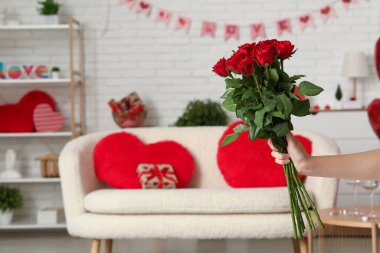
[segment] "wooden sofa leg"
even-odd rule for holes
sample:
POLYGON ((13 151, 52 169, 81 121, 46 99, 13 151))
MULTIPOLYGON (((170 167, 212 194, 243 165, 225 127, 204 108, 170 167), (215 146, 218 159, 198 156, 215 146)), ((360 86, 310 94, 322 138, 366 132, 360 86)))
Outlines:
POLYGON ((100 251, 100 245, 101 241, 98 239, 94 239, 92 240, 91 253, 99 253, 100 251))
POLYGON ((300 239, 292 239, 293 241, 293 245, 294 253, 308 253, 308 249, 307 238, 304 238, 300 239))
POLYGON ((111 239, 106 239, 105 242, 105 253, 112 253, 113 240, 111 239))

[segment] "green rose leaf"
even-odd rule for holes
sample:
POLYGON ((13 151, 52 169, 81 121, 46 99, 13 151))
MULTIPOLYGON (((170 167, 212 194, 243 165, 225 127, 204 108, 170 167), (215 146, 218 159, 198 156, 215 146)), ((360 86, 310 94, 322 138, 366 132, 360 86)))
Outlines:
POLYGON ((279 98, 284 108, 283 112, 285 116, 289 116, 291 113, 293 109, 293 106, 291 101, 289 97, 284 93, 280 95, 279 98))
POLYGON ((276 107, 277 103, 277 101, 270 99, 263 99, 264 109, 266 112, 270 112, 271 111, 276 107))
POLYGON ((319 94, 323 91, 323 88, 320 87, 312 83, 307 81, 304 81, 300 83, 298 91, 298 94, 303 95, 311 96, 315 96, 319 94))
POLYGON ((226 78, 225 81, 227 89, 230 88, 239 88, 243 86, 243 81, 240 79, 236 79, 226 78))
POLYGON ((270 70, 269 68, 270 78, 270 79, 274 81, 274 82, 278 82, 279 78, 279 76, 276 69, 275 68, 271 68, 270 70))
POLYGON ((239 135, 238 133, 232 133, 234 134, 230 134, 226 136, 225 137, 223 140, 221 145, 222 147, 227 145, 231 143, 237 139, 238 139, 239 135))
POLYGON ((293 105, 293 110, 292 114, 296 116, 302 117, 308 115, 310 115, 310 103, 308 99, 306 100, 301 101, 295 100, 294 99, 292 103, 293 105))
POLYGON ((221 98, 226 99, 232 97, 234 94, 235 89, 233 88, 228 88, 224 94, 223 94, 221 98))
POLYGON ((286 118, 284 114, 280 111, 273 111, 275 112, 271 112, 271 114, 273 117, 282 118, 280 119, 285 119, 286 118))
POLYGON ((279 124, 278 124, 273 127, 272 129, 273 133, 274 131, 275 133, 278 138, 280 137, 284 137, 289 131, 289 129, 288 122, 284 122, 279 124))
POLYGON ((303 75, 293 75, 295 76, 291 76, 289 79, 289 81, 294 83, 295 81, 307 76, 303 75))
POLYGON ((255 125, 262 129, 264 127, 264 123, 265 109, 261 109, 261 110, 256 111, 254 119, 254 123, 257 124, 255 125))
POLYGON ((227 99, 225 99, 222 104, 222 105, 226 110, 231 112, 235 112, 236 106, 236 105, 233 100, 234 99, 229 98, 227 99))
POLYGON ((247 91, 243 94, 242 99, 245 99, 252 98, 256 97, 256 95, 253 90, 249 90, 247 91))
POLYGON ((250 128, 246 125, 244 124, 240 124, 236 126, 233 128, 234 133, 241 133, 248 130, 250 128))

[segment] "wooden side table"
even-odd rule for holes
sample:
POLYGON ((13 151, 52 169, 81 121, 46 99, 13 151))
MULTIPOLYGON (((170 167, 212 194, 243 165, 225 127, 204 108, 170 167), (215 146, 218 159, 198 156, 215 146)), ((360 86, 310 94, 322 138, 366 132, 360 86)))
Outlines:
MULTIPOLYGON (((318 211, 323 222, 326 226, 335 227, 339 229, 343 228, 347 230, 351 230, 353 235, 358 235, 363 236, 364 234, 371 237, 371 245, 372 253, 378 253, 377 233, 378 234, 377 230, 380 226, 380 218, 369 218, 368 221, 362 221, 362 215, 358 216, 348 215, 341 214, 340 211, 344 209, 348 211, 348 212, 354 210, 354 207, 338 207, 336 208, 322 209, 318 211), (357 232, 360 230, 366 232, 357 232), (367 229, 369 230, 362 230, 367 229)), ((313 253, 313 235, 312 231, 308 230, 308 253, 313 253)), ((369 206, 359 206, 358 210, 366 215, 371 211, 369 206)), ((318 237, 324 237, 325 229, 317 228, 318 237)), ((320 245, 319 252, 323 252, 323 244, 322 240, 319 241, 320 245)), ((380 206, 376 206, 374 209, 379 216, 380 214, 380 206)), ((312 218, 316 221, 315 217, 312 218)))

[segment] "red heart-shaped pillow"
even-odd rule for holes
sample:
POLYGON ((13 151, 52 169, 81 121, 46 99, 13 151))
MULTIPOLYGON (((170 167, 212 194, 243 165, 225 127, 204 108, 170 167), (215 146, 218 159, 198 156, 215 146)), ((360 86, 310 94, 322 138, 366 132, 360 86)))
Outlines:
MULTIPOLYGON (((267 143, 267 140, 259 139, 252 141, 248 138, 248 131, 241 134, 237 140, 227 146, 221 147, 221 143, 226 135, 233 133, 233 128, 242 122, 241 120, 230 125, 224 133, 219 142, 219 146, 217 156, 217 160, 219 168, 226 182, 232 187, 240 188, 249 187, 275 187, 286 186, 286 181, 282 167, 274 162, 274 160, 271 154, 271 150, 267 143)), ((310 140, 301 136, 295 136, 303 145, 308 153, 311 154, 312 144, 310 140)), ((304 176, 300 176, 301 180, 304 176)))
POLYGON ((174 141, 162 141, 146 145, 134 135, 125 132, 121 132, 106 136, 96 144, 94 151, 94 161, 96 174, 98 178, 114 188, 142 188, 136 171, 139 164, 143 163, 152 164, 170 164, 174 168, 175 174, 178 180, 177 189, 186 186, 193 174, 195 167, 195 163, 193 157, 186 148, 174 141))

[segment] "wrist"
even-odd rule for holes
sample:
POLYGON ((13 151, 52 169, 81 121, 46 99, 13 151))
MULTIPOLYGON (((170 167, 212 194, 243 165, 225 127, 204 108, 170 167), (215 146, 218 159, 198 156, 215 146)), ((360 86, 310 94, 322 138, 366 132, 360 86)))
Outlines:
POLYGON ((312 175, 313 173, 314 168, 313 163, 313 157, 309 155, 307 155, 300 161, 299 166, 300 173, 301 173, 305 175, 312 175))

